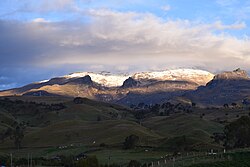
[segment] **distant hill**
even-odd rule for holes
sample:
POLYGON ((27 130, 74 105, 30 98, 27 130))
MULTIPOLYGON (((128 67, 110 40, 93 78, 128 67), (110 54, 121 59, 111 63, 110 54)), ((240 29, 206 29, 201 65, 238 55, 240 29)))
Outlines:
POLYGON ((32 148, 57 147, 61 145, 82 144, 86 146, 98 146, 103 143, 110 145, 121 146, 127 136, 134 134, 140 137, 140 145, 154 146, 165 143, 165 139, 173 138, 178 136, 185 135, 189 137, 195 138, 196 143, 211 143, 210 136, 215 132, 221 132, 223 125, 216 122, 212 121, 216 116, 208 120, 199 118, 199 112, 189 113, 178 113, 167 116, 157 116, 152 113, 146 116, 140 124, 135 116, 137 111, 115 104, 95 101, 85 98, 81 98, 78 100, 72 98, 56 97, 43 97, 22 96, 16 97, 0 98, 0 148, 13 148, 13 138, 11 138, 9 132, 13 132, 17 126, 23 126, 25 133, 22 142, 22 146, 32 148))

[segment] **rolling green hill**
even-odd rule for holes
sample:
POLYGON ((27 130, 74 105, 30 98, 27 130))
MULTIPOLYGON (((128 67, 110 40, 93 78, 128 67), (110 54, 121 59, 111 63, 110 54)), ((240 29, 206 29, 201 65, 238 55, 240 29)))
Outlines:
POLYGON ((82 98, 80 103, 76 102, 73 98, 47 97, 21 97, 15 96, 8 99, 0 98, 0 133, 2 137, 8 129, 12 129, 12 135, 14 134, 17 126, 23 127, 24 136, 21 142, 21 150, 15 148, 13 136, 7 136, 0 144, 0 148, 4 156, 14 152, 17 157, 27 157, 27 153, 32 152, 34 156, 51 158, 57 155, 77 155, 84 152, 88 155, 97 155, 103 164, 107 162, 107 154, 111 154, 117 159, 113 162, 129 162, 125 159, 137 158, 146 162, 145 155, 148 159, 157 160, 158 155, 171 154, 176 151, 186 151, 193 150, 206 151, 210 149, 221 149, 221 146, 213 142, 211 136, 215 133, 222 133, 225 123, 220 123, 217 118, 223 119, 229 117, 228 121, 234 120, 236 114, 244 115, 249 114, 241 109, 219 109, 193 108, 191 113, 183 112, 173 113, 168 116, 158 116, 152 113, 146 114, 144 118, 140 121, 136 119, 136 110, 132 110, 126 107, 114 104, 100 102, 82 98), (128 136, 133 135, 139 136, 139 140, 136 151, 123 149, 123 143, 128 136))
POLYGON ((204 140, 209 140, 211 135, 215 132, 222 132, 223 128, 223 125, 208 120, 202 119, 200 117, 190 114, 177 114, 179 115, 175 115, 168 117, 162 117, 162 116, 146 119, 143 123, 144 126, 154 130, 160 134, 167 137, 181 136, 182 135, 190 136, 204 140))

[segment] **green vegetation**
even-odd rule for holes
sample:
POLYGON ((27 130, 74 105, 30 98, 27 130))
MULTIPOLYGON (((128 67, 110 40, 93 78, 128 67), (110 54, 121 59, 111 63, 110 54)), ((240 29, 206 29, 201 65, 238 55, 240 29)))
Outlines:
POLYGON ((224 155, 227 156, 227 160, 216 162, 205 163, 192 165, 189 167, 250 167, 250 153, 248 152, 244 152, 240 153, 237 153, 224 155))
POLYGON ((250 145, 250 119, 248 116, 244 116, 239 119, 238 120, 231 123, 225 127, 225 143, 226 147, 231 148, 245 147, 249 147, 250 145))
POLYGON ((139 141, 139 137, 135 135, 131 135, 127 137, 126 138, 124 144, 124 149, 134 149, 139 141))
MULTIPOLYGON (((188 165, 192 165, 192 158, 191 154, 200 154, 204 155, 213 149, 216 152, 223 152, 225 139, 223 135, 232 140, 226 140, 233 146, 227 148, 243 147, 248 146, 249 120, 248 115, 249 111, 239 108, 199 108, 193 103, 189 105, 165 103, 152 106, 141 104, 131 109, 123 106, 90 100, 85 98, 35 97, 17 97, 0 98, 0 150, 1 148, 0 161, 9 164, 10 160, 10 153, 13 153, 13 162, 17 165, 28 164, 27 157, 32 155, 34 165, 53 166, 67 165, 84 166, 92 164, 96 166, 104 166, 109 164, 111 166, 138 166, 157 162, 161 162, 165 159, 171 165, 175 156, 176 160, 176 167, 183 162, 188 165), (246 116, 237 121, 236 115, 240 116, 246 116), (239 139, 244 139, 243 145, 239 139), (190 153, 185 159, 181 158, 190 153), (241 127, 238 132, 238 127, 241 127)), ((206 156, 204 160, 196 160, 195 163, 211 163, 215 161, 212 157, 206 156)), ((224 162, 225 158, 222 158, 218 163, 224 162)))

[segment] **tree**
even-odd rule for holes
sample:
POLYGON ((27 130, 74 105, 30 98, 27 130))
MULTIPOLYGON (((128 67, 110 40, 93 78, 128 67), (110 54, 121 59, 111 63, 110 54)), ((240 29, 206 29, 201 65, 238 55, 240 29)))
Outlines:
POLYGON ((192 141, 189 139, 184 135, 183 136, 179 136, 172 138, 171 137, 168 141, 168 146, 167 146, 169 150, 176 152, 181 152, 186 151, 191 149, 192 141))
POLYGON ((70 167, 74 165, 74 157, 72 155, 68 156, 67 156, 61 155, 63 156, 60 156, 61 161, 64 167, 70 167))
POLYGON ((224 104, 223 107, 225 108, 229 108, 229 105, 228 104, 224 104))
POLYGON ((142 110, 138 111, 134 114, 136 119, 140 121, 145 118, 144 111, 145 110, 142 110))
POLYGON ((139 137, 135 135, 131 135, 127 137, 126 138, 124 144, 124 149, 134 149, 136 145, 139 141, 139 137))
POLYGON ((151 112, 155 113, 159 114, 158 113, 160 109, 160 105, 159 104, 155 104, 153 107, 152 105, 151 112))
POLYGON ((225 134, 223 133, 213 133, 213 136, 210 137, 214 139, 214 143, 215 142, 219 144, 223 143, 225 139, 225 134))
POLYGON ((20 126, 18 125, 15 129, 14 133, 13 134, 14 139, 14 143, 17 149, 19 150, 21 147, 21 143, 24 137, 24 129, 20 126))
POLYGON ((142 102, 138 104, 138 108, 144 108, 145 105, 146 104, 142 102))
POLYGON ((128 167, 140 167, 141 165, 141 163, 135 160, 131 160, 128 165, 128 167))
POLYGON ((79 167, 99 167, 98 158, 97 160, 96 156, 91 156, 89 157, 85 158, 87 159, 82 159, 78 161, 76 166, 79 167))
POLYGON ((84 102, 83 98, 79 97, 75 97, 77 98, 74 98, 73 102, 76 104, 82 104, 84 102))
POLYGON ((237 105, 237 104, 233 102, 231 105, 234 107, 238 106, 237 105))
POLYGON ((97 121, 101 121, 102 120, 100 115, 97 116, 97 121))
POLYGON ((225 136, 225 146, 228 148, 233 148, 246 147, 250 146, 250 119, 248 116, 244 116, 239 119, 233 122, 226 126, 224 130, 225 136))
POLYGON ((10 137, 12 134, 12 130, 9 126, 9 128, 7 128, 5 132, 2 134, 0 134, 0 138, 1 142, 4 142, 5 138, 10 137))

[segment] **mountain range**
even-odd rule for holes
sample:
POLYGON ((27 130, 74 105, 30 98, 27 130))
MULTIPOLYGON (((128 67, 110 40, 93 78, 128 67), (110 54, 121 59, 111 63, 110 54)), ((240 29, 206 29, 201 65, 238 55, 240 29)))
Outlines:
POLYGON ((54 78, 48 80, 37 82, 18 88, 2 91, 0 92, 0 96, 55 96, 78 97, 85 97, 96 100, 127 105, 135 104, 136 105, 140 103, 151 104, 165 102, 171 100, 177 101, 194 102, 200 105, 206 106, 211 105, 221 105, 228 103, 239 102, 243 100, 247 101, 250 93, 250 80, 246 71, 240 69, 230 72, 225 72, 215 75, 207 71, 194 69, 177 69, 175 70, 170 70, 150 72, 139 72, 131 75, 127 74, 112 74, 108 72, 92 73, 94 72, 78 72, 63 76, 54 78))

